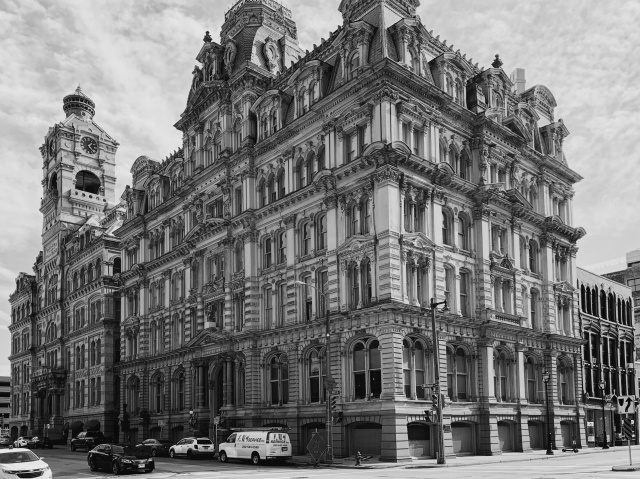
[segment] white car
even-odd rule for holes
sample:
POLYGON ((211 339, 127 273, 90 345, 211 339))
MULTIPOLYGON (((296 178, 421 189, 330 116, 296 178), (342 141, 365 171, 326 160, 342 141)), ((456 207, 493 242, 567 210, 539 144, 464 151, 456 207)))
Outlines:
POLYGON ((188 459, 193 459, 197 457, 213 457, 215 454, 215 450, 213 442, 208 438, 205 437, 201 438, 183 438, 169 449, 169 454, 171 458, 182 455, 186 455, 188 459))
POLYGON ((15 448, 23 448, 27 447, 28 442, 33 438, 30 436, 22 436, 20 437, 19 437, 14 441, 13 446, 15 448))
POLYGON ((14 479, 17 477, 36 477, 40 479, 52 479, 52 473, 50 467, 39 457, 35 453, 28 449, 20 448, 6 449, 0 450, 0 479, 14 479))

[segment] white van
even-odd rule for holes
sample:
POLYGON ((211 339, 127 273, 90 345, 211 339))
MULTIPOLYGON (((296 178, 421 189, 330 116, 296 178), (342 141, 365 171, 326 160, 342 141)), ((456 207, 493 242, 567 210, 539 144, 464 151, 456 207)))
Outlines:
POLYGON ((235 432, 228 437, 227 441, 219 445, 219 458, 221 462, 226 462, 230 459, 250 459, 254 465, 258 465, 261 460, 279 460, 283 461, 292 457, 292 451, 290 439, 288 434, 284 432, 271 430, 249 430, 235 432))

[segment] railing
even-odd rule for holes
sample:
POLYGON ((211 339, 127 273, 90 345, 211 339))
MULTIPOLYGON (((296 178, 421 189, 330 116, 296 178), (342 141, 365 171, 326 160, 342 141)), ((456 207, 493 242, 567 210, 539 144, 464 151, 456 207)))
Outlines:
POLYGON ((495 310, 487 309, 483 313, 484 319, 489 320, 512 324, 514 325, 521 326, 524 324, 525 318, 517 315, 501 312, 495 310))

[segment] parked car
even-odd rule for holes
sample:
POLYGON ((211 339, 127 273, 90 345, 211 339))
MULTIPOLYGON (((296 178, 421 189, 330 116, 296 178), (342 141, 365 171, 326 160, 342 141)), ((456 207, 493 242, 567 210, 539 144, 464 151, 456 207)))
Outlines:
POLYGON ((96 446, 101 444, 108 443, 112 442, 111 438, 105 437, 101 431, 87 431, 85 432, 80 432, 76 437, 72 439, 70 445, 71 451, 75 451, 77 449, 84 449, 88 452, 96 446))
POLYGON ((7 447, 12 446, 13 442, 13 441, 10 436, 0 436, 0 447, 7 447))
POLYGON ((7 477, 11 478, 20 477, 36 477, 40 479, 52 479, 52 472, 49 466, 39 457, 33 452, 27 449, 21 448, 16 448, 8 450, 0 450, 0 471, 3 478, 7 477))
POLYGON ((22 448, 27 447, 28 443, 32 438, 31 436, 22 436, 17 438, 18 439, 13 442, 13 447, 16 448, 22 448))
POLYGON ((37 436, 34 437, 28 442, 27 447, 35 449, 42 448, 42 449, 46 448, 51 449, 53 448, 53 441, 49 437, 37 436))
POLYGON ((132 472, 136 471, 151 472, 155 469, 155 463, 153 458, 142 449, 131 445, 105 444, 100 444, 88 452, 87 461, 92 472, 101 469, 111 470, 116 475, 126 472, 132 472))
POLYGON ((169 455, 169 450, 173 442, 167 440, 147 439, 136 446, 147 452, 153 457, 160 455, 169 455))
POLYGON ((170 447, 169 452, 170 457, 172 458, 183 455, 190 459, 193 459, 197 457, 213 457, 215 454, 215 449, 213 443, 210 439, 205 437, 206 438, 186 438, 182 439, 176 444, 170 447))

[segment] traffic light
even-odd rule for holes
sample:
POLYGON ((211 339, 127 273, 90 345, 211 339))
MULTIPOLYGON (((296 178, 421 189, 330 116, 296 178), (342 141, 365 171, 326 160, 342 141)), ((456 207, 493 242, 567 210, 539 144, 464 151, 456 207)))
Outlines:
POLYGON ((446 407, 445 395, 443 394, 441 394, 441 407, 444 408, 446 407))
POLYGON ((438 394, 433 393, 431 397, 432 399, 432 407, 433 409, 437 409, 438 407, 438 394))
POLYGON ((330 409, 333 411, 337 408, 338 396, 336 395, 332 395, 330 398, 330 409))
POLYGON ((333 417, 334 417, 334 424, 338 424, 342 422, 343 420, 343 413, 341 412, 336 412, 333 417))

